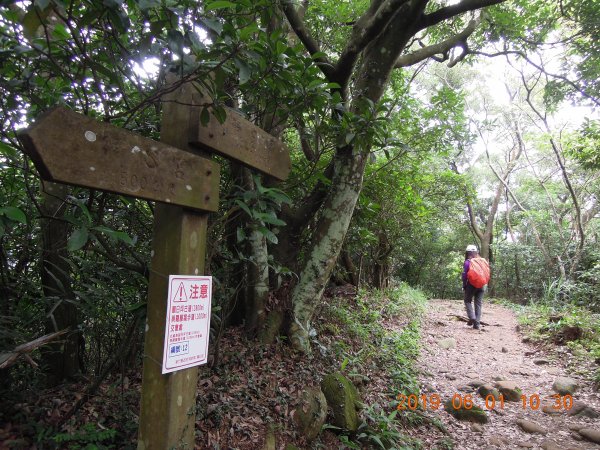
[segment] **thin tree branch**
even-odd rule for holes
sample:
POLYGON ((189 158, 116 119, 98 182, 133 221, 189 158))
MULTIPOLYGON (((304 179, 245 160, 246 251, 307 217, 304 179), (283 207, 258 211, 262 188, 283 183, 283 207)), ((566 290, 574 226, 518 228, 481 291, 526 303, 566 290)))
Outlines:
POLYGON ((582 252, 585 242, 585 234, 583 228, 581 217, 581 210, 577 196, 571 183, 565 165, 563 161, 561 152, 555 140, 552 135, 547 119, 546 114, 542 114, 539 110, 533 103, 531 98, 532 90, 528 85, 523 74, 521 72, 521 77, 523 85, 527 93, 526 98, 526 102, 543 123, 547 133, 549 134, 549 141, 556 157, 556 160, 560 168, 563 180, 571 197, 575 211, 575 219, 579 237, 578 251, 582 252))
MULTIPOLYGON (((440 54, 445 55, 454 47, 462 44, 466 55, 469 49, 465 48, 466 40, 475 30, 481 19, 479 18, 471 20, 465 29, 459 33, 439 43, 427 46, 408 54, 400 56, 395 64, 395 68, 407 67, 431 57, 440 54)), ((456 62, 451 62, 453 66, 456 62)))
POLYGON ((547 72, 545 68, 534 62, 523 52, 515 50, 506 50, 494 53, 472 50, 468 49, 468 53, 470 54, 489 57, 493 57, 513 55, 523 58, 527 63, 547 76, 564 82, 573 88, 583 96, 591 101, 598 106, 600 106, 600 100, 586 92, 584 88, 579 85, 575 82, 563 75, 547 72))
POLYGON ((419 31, 437 24, 443 21, 469 11, 471 11, 502 3, 507 0, 464 0, 459 3, 441 8, 429 14, 424 15, 417 26, 417 31, 419 31))
MULTIPOLYGON (((492 165, 488 165, 494 174, 498 179, 504 186, 511 197, 518 207, 529 216, 529 210, 524 207, 519 201, 504 179, 499 175, 492 165)), ((535 238, 537 243, 545 258, 548 265, 552 265, 552 260, 547 250, 543 244, 542 240, 533 220, 531 220, 531 227, 534 233, 535 238)))
POLYGON ((293 31, 304 45, 308 52, 312 55, 319 53, 315 60, 323 73, 329 81, 334 81, 334 68, 332 63, 326 56, 322 54, 319 43, 314 39, 306 27, 304 22, 298 12, 292 0, 284 0, 282 3, 282 9, 293 31))

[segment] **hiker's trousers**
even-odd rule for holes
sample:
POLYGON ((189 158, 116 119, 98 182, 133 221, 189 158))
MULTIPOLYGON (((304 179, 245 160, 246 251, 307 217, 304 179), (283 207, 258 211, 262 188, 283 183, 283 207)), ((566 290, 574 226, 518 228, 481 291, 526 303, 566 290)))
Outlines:
POLYGON ((464 291, 464 301, 467 315, 469 319, 474 321, 479 325, 481 317, 482 302, 484 294, 484 288, 476 288, 467 282, 466 287, 464 291), (473 298, 474 300, 474 311, 473 308, 473 298))

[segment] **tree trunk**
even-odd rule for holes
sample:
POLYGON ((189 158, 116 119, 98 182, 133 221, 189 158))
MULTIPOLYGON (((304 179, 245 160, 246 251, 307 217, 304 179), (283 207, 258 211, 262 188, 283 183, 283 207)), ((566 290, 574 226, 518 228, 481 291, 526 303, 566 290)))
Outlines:
POLYGON ((341 261, 347 275, 347 277, 350 283, 351 284, 356 287, 359 287, 359 273, 357 268, 354 263, 350 254, 347 250, 343 250, 341 256, 341 261))
POLYGON ((51 218, 43 220, 42 229, 42 272, 41 277, 45 299, 48 304, 47 309, 46 334, 67 328, 71 329, 63 341, 45 346, 42 351, 46 372, 46 380, 49 386, 54 386, 79 373, 80 343, 81 336, 78 328, 80 321, 77 307, 71 285, 70 267, 68 263, 67 242, 70 225, 66 222, 59 220, 65 214, 65 199, 68 193, 68 187, 62 184, 44 183, 41 208, 44 215, 51 218))
POLYGON ((306 352, 310 351, 309 337, 310 323, 314 310, 322 295, 333 269, 344 240, 362 184, 365 160, 361 155, 349 154, 337 159, 331 190, 323 206, 313 237, 303 269, 298 282, 292 292, 293 316, 294 321, 291 325, 289 331, 292 344, 294 348, 306 352))
POLYGON ((248 289, 246 297, 246 322, 245 327, 248 334, 254 337, 262 328, 265 321, 266 313, 265 309, 268 297, 269 289, 268 255, 265 235, 253 228, 249 238, 249 249, 252 260, 248 264, 248 289))
MULTIPOLYGON (((320 300, 342 247, 363 182, 363 175, 371 145, 364 145, 360 148, 354 145, 338 148, 334 157, 333 176, 330 189, 321 209, 318 221, 312 234, 312 238, 298 283, 292 292, 293 320, 289 330, 291 344, 296 349, 306 353, 310 352, 309 336, 311 327, 310 321, 316 306, 320 300)), ((373 105, 378 103, 387 86, 398 56, 414 33, 412 20, 423 12, 426 4, 417 2, 405 15, 401 12, 397 12, 384 31, 366 46, 360 63, 356 70, 356 76, 353 91, 355 95, 350 108, 351 112, 358 115, 365 111, 367 98, 373 105)), ((347 93, 351 72, 338 74, 343 96, 347 93)), ((345 142, 345 131, 342 131, 339 141, 345 142)))

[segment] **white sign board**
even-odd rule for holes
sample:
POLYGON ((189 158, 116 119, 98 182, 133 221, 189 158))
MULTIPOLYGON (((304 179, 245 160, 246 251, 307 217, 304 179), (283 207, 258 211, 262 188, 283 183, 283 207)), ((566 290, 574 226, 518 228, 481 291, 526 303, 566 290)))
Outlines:
POLYGON ((207 362, 211 309, 212 287, 212 277, 205 276, 169 275, 168 301, 162 370, 163 374, 168 373, 202 364, 207 362))

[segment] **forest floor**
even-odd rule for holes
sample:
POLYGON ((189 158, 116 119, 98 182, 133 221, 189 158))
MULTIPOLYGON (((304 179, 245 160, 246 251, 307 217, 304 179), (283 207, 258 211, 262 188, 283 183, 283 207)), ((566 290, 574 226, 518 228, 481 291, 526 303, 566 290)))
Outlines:
MULTIPOLYGON (((486 449, 491 448, 514 449, 525 448, 550 450, 555 449, 600 449, 600 445, 584 439, 578 430, 589 428, 595 430, 595 438, 600 440, 600 417, 592 417, 600 411, 600 398, 591 381, 585 377, 569 374, 579 368, 567 348, 550 344, 534 346, 522 335, 514 312, 503 306, 484 301, 482 321, 488 324, 479 331, 467 326, 458 316, 465 315, 462 301, 430 300, 422 325, 422 349, 419 363, 421 370, 421 393, 428 402, 437 395, 443 400, 454 398, 457 406, 469 397, 484 410, 489 422, 485 424, 475 424, 456 420, 441 407, 435 410, 428 408, 426 413, 435 421, 441 421, 448 433, 449 444, 447 448, 462 449, 486 449), (487 406, 477 391, 477 385, 494 385, 501 380, 516 384, 524 397, 515 402, 504 401, 503 406, 496 400, 494 409, 490 398, 487 406), (573 407, 567 410, 570 405, 568 396, 557 398, 553 388, 554 381, 562 375, 574 379, 579 385, 573 396, 573 407), (552 407, 558 399, 561 403, 558 409, 552 407)), ((439 438, 430 428, 419 436, 425 448, 439 448, 439 438)))

